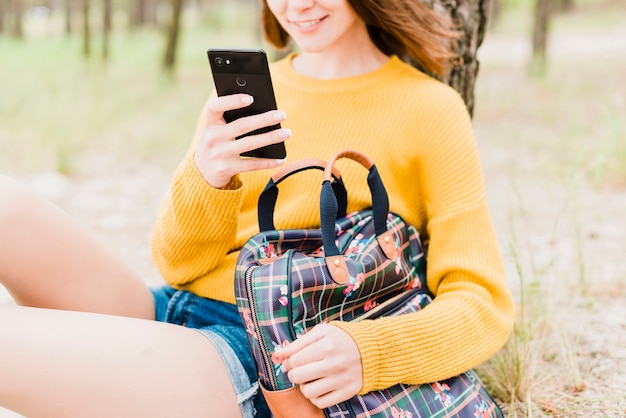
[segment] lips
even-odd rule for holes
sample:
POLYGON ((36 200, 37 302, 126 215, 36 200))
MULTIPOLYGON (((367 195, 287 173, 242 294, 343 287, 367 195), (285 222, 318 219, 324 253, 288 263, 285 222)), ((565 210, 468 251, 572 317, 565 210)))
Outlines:
POLYGON ((323 17, 323 18, 304 20, 291 20, 290 23, 295 26, 301 29, 307 29, 311 28, 315 26, 325 19, 327 17, 323 17))
POLYGON ((301 21, 293 22, 294 25, 304 28, 309 28, 315 25, 321 21, 321 19, 314 19, 316 20, 301 21))

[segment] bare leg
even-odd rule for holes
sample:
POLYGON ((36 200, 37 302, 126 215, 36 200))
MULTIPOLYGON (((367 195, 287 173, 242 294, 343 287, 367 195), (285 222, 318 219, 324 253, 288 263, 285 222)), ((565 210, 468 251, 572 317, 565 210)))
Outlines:
POLYGON ((138 277, 104 246, 64 212, 46 200, 25 190, 13 181, 0 176, 0 280, 18 304, 37 307, 97 312, 143 318, 154 318, 154 309, 152 296, 142 279, 138 277))
POLYGON ((236 417, 241 415, 232 386, 220 357, 209 341, 198 332, 178 326, 151 321, 97 314, 9 306, 0 308, 0 404, 29 417, 161 417, 236 417))
POLYGON ((97 240, 62 211, 47 201, 26 191, 13 181, 0 176, 0 281, 19 304, 35 307, 55 308, 55 310, 9 306, 0 307, 0 405, 30 417, 150 417, 241 416, 235 394, 220 356, 207 339, 195 331, 178 326, 129 317, 154 319, 154 306, 152 296, 145 284, 97 240), (71 311, 87 311, 118 315, 114 316, 71 311))

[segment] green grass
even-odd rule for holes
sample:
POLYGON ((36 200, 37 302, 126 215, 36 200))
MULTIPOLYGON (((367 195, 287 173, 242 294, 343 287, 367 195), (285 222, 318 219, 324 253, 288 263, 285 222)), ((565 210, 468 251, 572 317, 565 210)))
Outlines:
POLYGON ((172 78, 163 73, 161 64, 164 47, 164 36, 155 30, 117 31, 111 42, 111 59, 105 63, 100 56, 100 39, 93 37, 91 58, 87 60, 81 56, 81 40, 77 36, 68 38, 59 33, 20 40, 0 37, 0 49, 3 59, 0 69, 0 79, 11 81, 3 83, 0 99, 0 145, 4 151, 0 156, 0 171, 13 173, 37 170, 56 170, 70 174, 78 168, 85 153, 107 153, 117 161, 163 158, 170 163, 172 152, 178 157, 189 141, 201 106, 213 87, 205 52, 207 48, 218 46, 249 46, 257 41, 252 31, 232 33, 211 30, 199 23, 187 27, 182 36, 178 58, 178 70, 172 78))
MULTIPOLYGON (((624 3, 619 4, 621 0, 577 0, 572 12, 556 12, 550 22, 551 30, 563 33, 578 33, 582 31, 590 33, 605 31, 607 27, 613 27, 623 23, 623 13, 616 13, 624 10, 624 3)), ((535 0, 501 0, 502 4, 499 15, 489 22, 490 28, 494 32, 502 34, 528 36, 529 40, 533 25, 535 0)))
MULTIPOLYGON (((125 41, 119 58, 107 65, 97 61, 84 62, 78 53, 79 47, 76 39, 37 39, 2 45, 6 52, 18 57, 13 65, 2 69, 4 78, 12 80, 10 92, 1 98, 0 109, 3 115, 2 130, 11 132, 2 136, 12 150, 3 156, 2 164, 17 163, 16 169, 31 170, 38 168, 57 169, 71 171, 76 159, 87 150, 110 150, 114 152, 151 155, 168 134, 154 123, 163 114, 153 113, 155 120, 139 122, 138 118, 156 111, 163 112, 169 101, 179 101, 181 94, 189 95, 160 75, 158 67, 148 64, 157 55, 151 37, 138 36, 125 41)), ((179 114, 185 121, 190 118, 179 114)))

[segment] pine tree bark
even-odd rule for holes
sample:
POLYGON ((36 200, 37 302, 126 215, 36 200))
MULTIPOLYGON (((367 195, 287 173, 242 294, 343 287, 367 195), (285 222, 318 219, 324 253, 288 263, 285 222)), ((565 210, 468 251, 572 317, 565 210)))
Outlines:
POLYGON ((452 69, 444 81, 460 93, 466 105, 471 116, 474 111, 474 90, 479 68, 479 63, 477 57, 477 52, 483 41, 487 26, 490 10, 490 0, 425 0, 438 11, 451 17, 461 35, 456 47, 457 58, 452 69))

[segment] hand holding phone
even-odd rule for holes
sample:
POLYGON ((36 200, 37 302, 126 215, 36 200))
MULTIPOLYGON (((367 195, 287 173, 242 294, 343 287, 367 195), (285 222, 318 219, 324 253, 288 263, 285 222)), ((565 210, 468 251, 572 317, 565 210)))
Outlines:
MULTIPOLYGON (((241 50, 209 49, 207 53, 216 89, 218 96, 225 96, 240 93, 248 94, 255 99, 251 105, 237 109, 224 112, 224 120, 229 123, 242 117, 254 115, 277 109, 266 55, 263 50, 241 50)), ((269 145, 248 152, 242 153, 241 156, 274 159, 284 159, 286 155, 286 150, 283 142, 269 145)), ((240 139, 252 135, 262 134, 281 128, 280 122, 274 125, 257 129, 239 136, 235 139, 240 139)))

